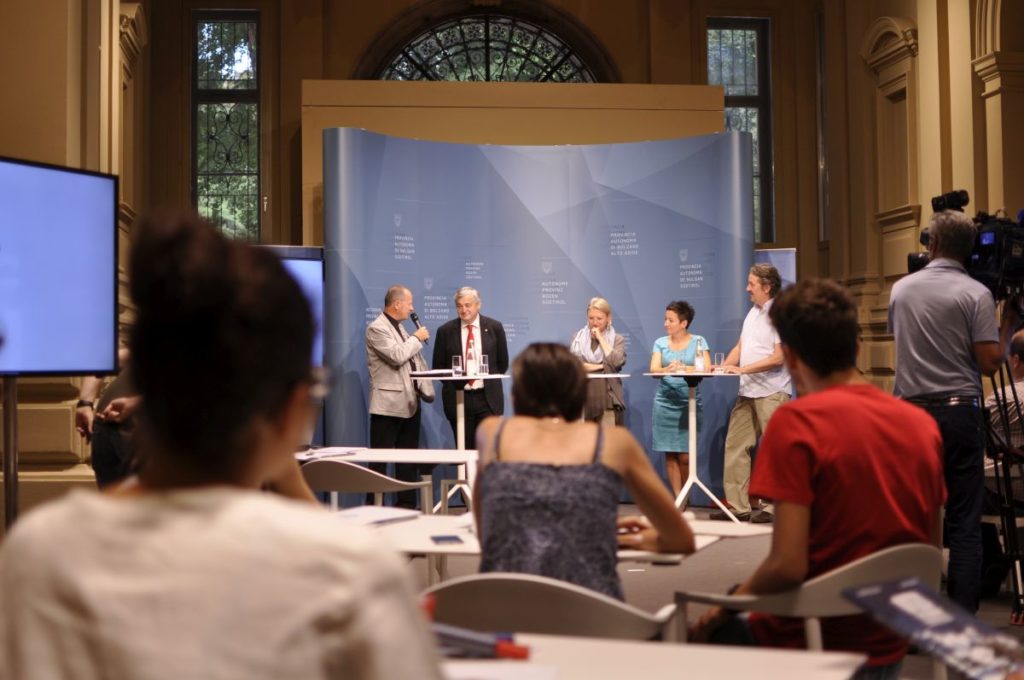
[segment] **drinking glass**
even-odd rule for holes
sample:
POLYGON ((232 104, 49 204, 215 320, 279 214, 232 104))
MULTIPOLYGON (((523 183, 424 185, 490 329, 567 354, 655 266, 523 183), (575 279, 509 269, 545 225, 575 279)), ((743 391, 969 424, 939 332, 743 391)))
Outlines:
POLYGON ((714 360, 714 373, 722 373, 724 370, 722 365, 724 362, 725 354, 721 352, 717 352, 713 354, 714 360))
POLYGON ((479 360, 478 373, 480 375, 489 375, 489 362, 488 355, 481 355, 479 360))
POLYGON ((451 364, 452 370, 452 376, 457 377, 462 376, 463 372, 463 364, 461 355, 453 355, 451 364))

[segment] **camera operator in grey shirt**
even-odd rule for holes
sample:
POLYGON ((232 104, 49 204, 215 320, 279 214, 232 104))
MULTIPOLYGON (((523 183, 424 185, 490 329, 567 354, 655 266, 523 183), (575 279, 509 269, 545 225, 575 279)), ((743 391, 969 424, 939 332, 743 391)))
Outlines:
POLYGON ((938 423, 943 440, 945 480, 948 494, 944 532, 945 541, 950 549, 948 595, 971 613, 977 610, 981 573, 981 515, 984 475, 983 470, 984 428, 981 409, 981 374, 993 375, 1003 361, 1009 334, 1016 325, 1015 305, 1008 305, 1001 328, 997 327, 995 303, 990 290, 969 276, 964 266, 974 247, 977 231, 973 221, 961 212, 946 210, 934 214, 929 225, 929 263, 925 268, 898 281, 892 288, 889 307, 889 329, 894 335, 896 354, 895 394, 926 409, 938 423))

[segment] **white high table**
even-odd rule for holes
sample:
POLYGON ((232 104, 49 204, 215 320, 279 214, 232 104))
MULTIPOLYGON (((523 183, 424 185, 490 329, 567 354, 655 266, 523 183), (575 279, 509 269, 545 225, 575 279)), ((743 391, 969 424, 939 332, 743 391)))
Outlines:
POLYGON ((517 677, 552 678, 559 680, 618 680, 636 676, 645 680, 678 680, 683 677, 702 678, 756 678, 760 680, 789 680, 793 678, 813 678, 817 680, 844 680, 851 677, 867 657, 863 654, 713 645, 629 641, 529 634, 515 634, 515 642, 530 647, 529 661, 471 660, 449 660, 444 663, 445 676, 451 680, 512 680, 517 677), (515 665, 533 666, 536 672, 531 675, 515 675, 515 665))
MULTIPOLYGON (((451 375, 451 370, 433 370, 429 371, 411 372, 411 377, 415 379, 427 379, 442 382, 448 382, 465 383, 477 380, 506 380, 511 378, 506 374, 478 374, 471 376, 462 375, 458 377, 451 375)), ((464 385, 456 384, 456 450, 466 450, 465 433, 465 394, 464 385)))
MULTIPOLYGON (((478 374, 471 376, 453 376, 451 370, 431 370, 414 372, 410 374, 413 379, 426 379, 442 382, 455 382, 456 408, 456 449, 460 451, 466 450, 465 433, 465 396, 464 383, 476 380, 505 380, 511 377, 506 374, 478 374)), ((458 469, 458 482, 449 488, 446 495, 446 500, 460 490, 464 488, 467 508, 471 505, 472 482, 475 478, 475 463, 472 472, 465 465, 460 465, 458 469)))
POLYGON ((675 502, 677 507, 682 507, 691 490, 695 485, 701 488, 728 517, 735 523, 741 523, 724 503, 699 479, 697 474, 698 460, 697 436, 696 389, 701 380, 708 378, 737 377, 739 375, 721 372, 674 372, 672 373, 644 373, 643 375, 659 379, 671 377, 682 378, 686 380, 688 387, 688 447, 689 461, 687 478, 675 502))

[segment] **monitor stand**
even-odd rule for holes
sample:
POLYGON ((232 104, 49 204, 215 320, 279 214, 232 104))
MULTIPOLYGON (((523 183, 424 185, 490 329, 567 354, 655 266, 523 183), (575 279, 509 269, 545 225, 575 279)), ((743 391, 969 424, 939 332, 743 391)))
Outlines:
POLYGON ((4 425, 3 474, 4 496, 4 517, 5 527, 9 529, 17 517, 18 507, 18 483, 17 388, 16 376, 3 376, 3 417, 4 425))

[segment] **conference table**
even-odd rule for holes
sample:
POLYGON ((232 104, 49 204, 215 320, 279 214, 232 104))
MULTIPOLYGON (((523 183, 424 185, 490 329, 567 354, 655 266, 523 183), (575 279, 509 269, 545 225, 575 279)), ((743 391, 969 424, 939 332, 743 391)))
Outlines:
POLYGON ((620 680, 631 676, 648 680, 678 680, 685 677, 700 678, 725 677, 764 680, 788 680, 792 678, 813 678, 817 680, 844 680, 851 677, 866 659, 866 655, 842 652, 818 652, 764 648, 632 641, 532 634, 515 634, 515 642, 530 648, 530 658, 526 661, 486 660, 448 660, 443 663, 444 676, 449 680, 620 680))
MULTIPOLYGON (((475 532, 473 516, 470 512, 460 515, 419 515, 410 519, 385 523, 378 526, 377 531, 398 551, 407 554, 442 555, 480 555, 480 545, 475 532), (435 537, 445 537, 443 542, 434 541, 435 537)), ((679 564, 683 555, 639 550, 618 550, 619 561, 638 561, 659 564, 679 564)), ((695 535, 697 551, 719 540, 720 536, 710 534, 695 535)))
MULTIPOLYGON (((460 515, 419 515, 411 519, 377 525, 376 530, 395 550, 407 555, 424 555, 428 557, 428 583, 434 583, 434 567, 441 581, 448 580, 447 556, 479 556, 481 552, 479 541, 475 533, 472 513, 460 515)), ((636 550, 619 550, 617 554, 620 562, 628 561, 667 565, 679 564, 684 556, 676 554, 636 550)), ((699 550, 719 540, 717 536, 695 536, 696 549, 699 550)))
POLYGON ((671 378, 684 378, 688 387, 688 452, 689 458, 688 475, 680 492, 675 501, 677 507, 683 506, 692 488, 696 486, 703 490, 710 499, 735 523, 741 522, 722 501, 699 479, 697 471, 698 467, 697 424, 696 390, 698 385, 703 379, 729 377, 738 377, 738 374, 719 372, 710 372, 682 371, 684 372, 660 373, 647 372, 642 375, 658 379, 671 378))
MULTIPOLYGON (((379 524, 374 527, 391 546, 403 554, 445 558, 449 556, 479 556, 481 551, 472 513, 460 515, 417 515, 396 521, 379 524)), ((767 535, 773 533, 770 525, 735 524, 708 520, 687 519, 695 535, 696 551, 700 550, 723 538, 745 537, 767 535)), ((672 565, 681 563, 683 555, 637 550, 622 549, 617 552, 619 561, 643 562, 659 565, 672 565)), ((448 579, 446 559, 440 559, 436 566, 442 581, 448 579)), ((433 582, 433 573, 428 570, 428 581, 433 582)))

